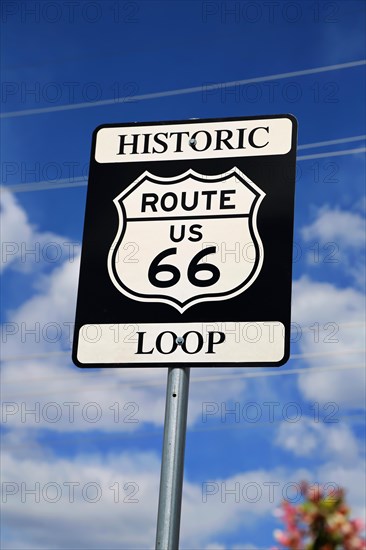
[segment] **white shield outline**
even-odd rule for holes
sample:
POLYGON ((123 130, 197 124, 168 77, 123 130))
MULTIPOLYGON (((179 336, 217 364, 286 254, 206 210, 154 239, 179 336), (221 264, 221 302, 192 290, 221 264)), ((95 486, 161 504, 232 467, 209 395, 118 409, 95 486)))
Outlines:
POLYGON ((142 302, 150 302, 167 303, 182 313, 195 304, 208 301, 221 301, 237 296, 251 286, 258 276, 263 265, 264 257, 264 250, 257 226, 257 214, 261 203, 266 194, 242 172, 234 166, 230 171, 217 175, 206 175, 200 174, 191 169, 180 175, 171 177, 163 177, 154 175, 146 171, 134 181, 113 200, 119 216, 119 223, 117 233, 109 251, 107 263, 109 276, 115 287, 124 295, 134 300, 142 302), (146 180, 155 183, 169 184, 180 182, 186 178, 191 177, 199 181, 224 181, 233 175, 255 195, 248 218, 250 231, 256 251, 255 264, 247 279, 238 287, 226 292, 196 296, 185 301, 181 302, 174 298, 164 295, 152 295, 136 293, 125 285, 118 276, 114 268, 116 255, 122 242, 127 225, 127 217, 123 202, 126 197, 146 180))

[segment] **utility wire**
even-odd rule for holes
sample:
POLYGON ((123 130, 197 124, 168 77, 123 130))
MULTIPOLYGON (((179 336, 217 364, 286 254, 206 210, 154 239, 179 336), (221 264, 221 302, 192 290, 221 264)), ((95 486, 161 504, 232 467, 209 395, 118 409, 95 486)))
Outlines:
MULTIPOLYGON (((10 356, 1 359, 2 363, 11 362, 41 359, 50 359, 58 357, 70 357, 71 353, 71 349, 66 351, 61 351, 47 352, 31 355, 10 356)), ((292 354, 289 360, 307 359, 320 357, 320 358, 324 357, 344 355, 357 354, 365 353, 366 349, 349 350, 326 352, 316 352, 292 354)), ((133 368, 124 368, 122 372, 131 371, 129 372, 136 370, 133 368)), ((41 380, 38 378, 27 379, 27 382, 37 381, 41 380)), ((42 378, 42 380, 55 380, 52 378, 42 378)), ((145 369, 151 370, 150 366, 145 369)), ((18 384, 18 381, 14 382, 18 384)))
POLYGON ((88 179, 86 176, 79 178, 74 178, 70 182, 70 178, 66 178, 52 181, 47 180, 38 182, 32 182, 28 183, 18 184, 3 186, 3 189, 5 189, 15 193, 33 191, 37 191, 67 188, 82 187, 87 185, 88 179))
POLYGON ((329 152, 314 154, 299 156, 297 157, 297 161, 305 160, 309 160, 319 158, 333 157, 353 154, 357 154, 366 152, 366 148, 357 148, 353 149, 340 151, 329 152))
MULTIPOLYGON (((69 178, 60 179, 51 181, 47 180, 39 182, 34 182, 10 185, 4 186, 4 188, 14 193, 67 188, 81 187, 87 185, 88 178, 86 176, 73 178, 71 182, 69 178)), ((307 155, 298 156, 297 161, 307 160, 330 157, 341 156, 366 152, 366 147, 352 149, 339 151, 333 151, 322 153, 318 153, 307 155)), ((358 141, 366 138, 366 136, 355 136, 353 137, 308 144, 300 145, 298 149, 304 149, 316 147, 326 146, 332 143, 337 144, 353 141, 358 141)))
MULTIPOLYGON (((32 360, 62 356, 69 356, 71 353, 71 347, 70 349, 38 353, 37 354, 10 356, 4 358, 0 358, 0 362, 10 362, 17 361, 32 360)), ((345 353, 358 353, 365 352, 366 350, 356 350, 348 351, 348 350, 333 352, 323 352, 296 354, 291 355, 290 359, 298 359, 317 356, 339 355, 345 353)), ((338 329, 356 328, 365 326, 366 322, 351 322, 347 323, 336 324, 338 329)), ((294 328, 289 332, 298 334, 300 330, 302 334, 314 332, 313 328, 306 326, 299 326, 298 328, 294 328)), ((316 328, 323 332, 329 329, 320 326, 316 328)), ((123 370, 126 372, 127 368, 123 370)))
POLYGON ((335 145, 339 144, 348 143, 356 141, 363 141, 366 139, 366 135, 361 135, 357 136, 354 136, 346 138, 335 139, 331 140, 312 143, 300 145, 297 146, 297 150, 307 149, 312 148, 323 147, 331 145, 335 145))
POLYGON ((122 97, 91 102, 85 102, 41 108, 36 108, 17 111, 5 112, 0 114, 0 118, 11 118, 57 112, 96 107, 154 99, 165 97, 177 96, 214 90, 249 84, 290 78, 332 71, 358 67, 366 64, 366 60, 356 61, 319 67, 297 71, 282 73, 227 82, 223 83, 204 83, 200 86, 150 93, 142 94, 126 97, 122 97))
MULTIPOLYGON (((287 424, 289 421, 285 418, 273 418, 273 420, 258 420, 245 418, 240 410, 241 417, 239 422, 234 421, 228 422, 220 420, 221 416, 221 411, 216 418, 211 418, 212 426, 209 421, 205 422, 206 426, 197 426, 198 418, 194 427, 187 426, 187 436, 194 433, 233 430, 244 430, 248 428, 263 427, 281 424, 287 424)), ((137 425, 145 424, 149 421, 142 420, 139 424, 135 423, 135 430, 121 432, 119 429, 118 434, 118 441, 140 438, 155 437, 162 437, 163 433, 163 427, 155 429, 143 430, 139 430, 137 425)), ((333 422, 329 422, 325 413, 317 419, 314 414, 302 414, 302 409, 299 421, 303 418, 308 418, 319 424, 323 423, 344 422, 350 420, 349 424, 364 420, 364 415, 362 412, 358 413, 346 413, 334 418, 333 422)), ((94 441, 105 441, 110 439, 115 443, 117 430, 106 433, 95 434, 88 431, 78 432, 77 439, 83 443, 94 441)), ((74 446, 73 440, 69 438, 75 437, 75 433, 69 431, 65 431, 58 435, 57 442, 52 444, 58 448, 65 446, 65 441, 74 446)), ((5 441, 3 442, 4 451, 13 451, 17 449, 29 448, 30 443, 25 444, 19 443, 9 444, 5 441)), ((226 414, 235 414, 235 412, 226 411, 226 414)), ((119 421, 119 427, 124 421, 119 421)), ((333 413, 328 413, 329 417, 333 413)), ((268 546, 266 548, 262 550, 268 550, 268 546)), ((256 546, 256 550, 259 550, 256 546)))
MULTIPOLYGON (((358 364, 356 365, 341 365, 333 366, 290 369, 260 370, 255 369, 251 371, 218 375, 194 377, 194 373, 191 377, 191 383, 214 382, 220 382, 226 380, 236 381, 240 379, 276 377, 280 376, 297 375, 304 375, 310 376, 317 373, 328 373, 346 370, 365 369, 365 364, 358 364)), ((100 377, 94 381, 95 384, 86 385, 81 388, 70 387, 67 391, 67 396, 71 393, 86 392, 104 392, 110 388, 134 388, 155 387, 167 385, 165 375, 158 378, 160 379, 139 382, 135 381, 115 380, 109 384, 103 384, 100 377)), ((44 392, 35 392, 17 395, 17 399, 38 396, 55 394, 59 393, 60 389, 49 389, 44 392)))

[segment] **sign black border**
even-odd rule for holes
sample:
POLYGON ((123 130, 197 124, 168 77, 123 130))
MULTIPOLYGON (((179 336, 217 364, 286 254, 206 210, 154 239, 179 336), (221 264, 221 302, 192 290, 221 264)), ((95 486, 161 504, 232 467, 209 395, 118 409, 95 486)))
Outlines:
MULTIPOLYGON (((291 312, 288 321, 288 326, 285 325, 285 346, 283 358, 277 362, 258 362, 254 363, 246 362, 186 362, 171 362, 141 363, 97 363, 89 364, 81 363, 77 358, 78 337, 80 328, 86 323, 78 324, 77 320, 80 303, 79 295, 81 266, 79 272, 77 299, 72 354, 72 361, 78 367, 83 369, 110 368, 129 368, 134 367, 139 368, 184 367, 201 368, 212 367, 216 368, 231 367, 245 368, 276 367, 284 365, 290 359, 290 338, 291 312)), ((102 164, 95 160, 95 154, 97 133, 104 128, 121 128, 141 126, 157 126, 202 123, 261 120, 286 118, 291 120, 293 127, 290 152, 286 153, 289 157, 289 162, 293 163, 296 171, 296 152, 298 125, 296 117, 291 114, 273 114, 271 115, 257 115, 253 116, 213 118, 195 118, 183 120, 175 120, 117 123, 108 123, 97 126, 93 132, 90 159, 87 194, 84 218, 84 224, 82 242, 84 244, 86 224, 85 223, 88 206, 88 199, 90 192, 89 184, 91 177, 91 171, 93 163, 102 164)), ((148 166, 155 161, 136 163, 136 165, 141 164, 148 166)), ((83 247, 82 245, 81 258, 81 264, 83 261, 83 247)), ((293 223, 292 225, 291 244, 293 241, 293 223)), ((290 273, 292 281, 292 262, 291 260, 290 273)), ((143 321, 143 325, 155 324, 143 321)), ((295 188, 295 176, 292 187, 295 188)), ((138 324, 138 322, 131 322, 131 325, 138 324)), ((241 322, 250 323, 250 321, 236 321, 241 322)), ((237 322, 233 320, 223 322, 237 322)), ((268 155, 272 156, 282 156, 280 155, 268 155)), ((295 198, 293 193, 293 203, 295 198)), ((230 157, 234 159, 239 157, 230 157)), ((213 323, 218 321, 209 321, 213 323)))

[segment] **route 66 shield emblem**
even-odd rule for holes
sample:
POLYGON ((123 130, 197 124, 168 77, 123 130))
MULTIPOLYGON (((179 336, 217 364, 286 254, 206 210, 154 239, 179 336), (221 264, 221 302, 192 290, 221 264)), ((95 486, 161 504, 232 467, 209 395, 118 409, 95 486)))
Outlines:
POLYGON ((253 284, 262 269, 264 255, 263 246, 257 227, 257 213, 266 194, 240 170, 235 167, 228 172, 217 175, 204 175, 191 170, 175 177, 160 177, 146 171, 114 199, 119 219, 118 230, 108 255, 108 271, 111 281, 122 294, 137 301, 167 303, 182 313, 193 305, 201 302, 225 300, 240 294, 253 284), (125 251, 133 243, 137 251, 134 262, 125 263, 125 251))

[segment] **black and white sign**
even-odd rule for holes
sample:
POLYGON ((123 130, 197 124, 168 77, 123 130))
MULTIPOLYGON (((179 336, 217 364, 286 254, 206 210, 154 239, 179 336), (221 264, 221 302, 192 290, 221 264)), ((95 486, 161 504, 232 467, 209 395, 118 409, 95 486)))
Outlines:
POLYGON ((74 340, 73 360, 79 367, 169 365, 187 363, 191 366, 236 364, 240 366, 270 365, 277 366, 286 362, 289 355, 293 216, 296 150, 296 120, 290 115, 219 120, 193 120, 174 122, 104 125, 94 132, 88 188, 74 340))

